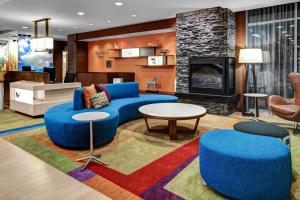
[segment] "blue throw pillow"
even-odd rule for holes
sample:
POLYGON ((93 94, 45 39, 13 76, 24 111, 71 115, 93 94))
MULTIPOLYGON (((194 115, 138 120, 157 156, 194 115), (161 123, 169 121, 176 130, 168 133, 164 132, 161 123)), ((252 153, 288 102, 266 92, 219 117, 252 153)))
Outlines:
POLYGON ((81 110, 85 108, 84 104, 83 95, 83 88, 77 88, 76 90, 75 88, 73 99, 73 104, 74 110, 81 110))

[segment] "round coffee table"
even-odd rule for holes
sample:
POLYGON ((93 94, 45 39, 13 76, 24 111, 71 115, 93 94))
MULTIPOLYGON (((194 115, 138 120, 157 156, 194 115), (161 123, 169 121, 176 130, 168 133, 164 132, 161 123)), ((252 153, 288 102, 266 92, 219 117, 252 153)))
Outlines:
POLYGON ((196 119, 196 122, 193 131, 196 133, 200 118, 204 116, 206 113, 206 109, 200 106, 191 104, 181 103, 154 103, 156 104, 151 104, 139 107, 139 111, 144 117, 145 121, 148 132, 150 132, 149 124, 148 123, 148 118, 157 119, 168 120, 169 128, 170 139, 173 140, 177 139, 177 120, 181 120, 196 119))
POLYGON ((87 160, 86 162, 83 166, 81 170, 84 171, 88 165, 91 161, 98 162, 96 163, 107 165, 107 163, 94 156, 93 151, 94 147, 93 140, 93 128, 92 124, 94 120, 95 121, 107 118, 111 114, 104 112, 85 112, 77 114, 76 114, 72 116, 73 119, 77 121, 89 122, 90 124, 90 156, 85 157, 77 160, 75 161, 83 161, 87 160))

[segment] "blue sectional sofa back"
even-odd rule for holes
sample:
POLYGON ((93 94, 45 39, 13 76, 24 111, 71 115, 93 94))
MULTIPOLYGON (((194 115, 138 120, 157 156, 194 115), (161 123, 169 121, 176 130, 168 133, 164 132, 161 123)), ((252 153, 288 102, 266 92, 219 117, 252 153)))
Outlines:
POLYGON ((139 84, 136 82, 126 82, 128 83, 106 84, 106 86, 108 90, 112 100, 117 99, 135 97, 139 97, 139 84))
MULTIPOLYGON (((136 82, 127 82, 127 83, 107 84, 106 85, 112 100, 124 98, 137 97, 139 97, 139 84, 136 82)), ((83 92, 83 88, 77 88, 74 93, 73 102, 74 110, 80 110, 85 109, 84 102, 83 97, 82 99, 83 92)))

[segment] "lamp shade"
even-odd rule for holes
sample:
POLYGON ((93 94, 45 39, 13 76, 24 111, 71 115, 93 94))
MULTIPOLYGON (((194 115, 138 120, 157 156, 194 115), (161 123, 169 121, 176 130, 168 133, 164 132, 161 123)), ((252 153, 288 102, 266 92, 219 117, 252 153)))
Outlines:
POLYGON ((35 38, 31 40, 31 49, 35 51, 47 51, 53 49, 53 38, 45 37, 43 38, 35 38))
POLYGON ((262 52, 262 50, 257 48, 245 48, 240 50, 239 59, 239 63, 247 64, 262 63, 263 63, 262 52))

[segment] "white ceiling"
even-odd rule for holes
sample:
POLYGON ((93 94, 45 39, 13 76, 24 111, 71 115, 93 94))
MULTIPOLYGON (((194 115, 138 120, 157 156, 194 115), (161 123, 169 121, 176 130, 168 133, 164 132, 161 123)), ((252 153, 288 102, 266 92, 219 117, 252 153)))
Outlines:
POLYGON ((49 17, 53 19, 50 22, 50 36, 59 39, 65 40, 68 34, 84 32, 125 25, 157 20, 175 17, 176 13, 219 6, 228 8, 234 11, 238 11, 287 3, 292 2, 297 2, 297 0, 114 0, 28 0, 0 0, 0 32, 4 30, 15 30, 12 33, 0 34, 0 40, 11 37, 11 35, 16 35, 16 33, 33 34, 33 25, 32 21, 42 18, 49 17), (119 8, 113 4, 117 1, 121 1, 125 4, 119 8), (84 16, 77 15, 78 11, 86 12, 84 16), (138 16, 134 18, 130 16, 135 13, 138 16), (28 29, 22 29, 22 26, 28 26, 28 29), (107 23, 107 20, 111 20, 111 23, 107 23), (75 26, 79 28, 76 29, 72 28, 75 26), (91 22, 94 26, 90 26, 91 22))

